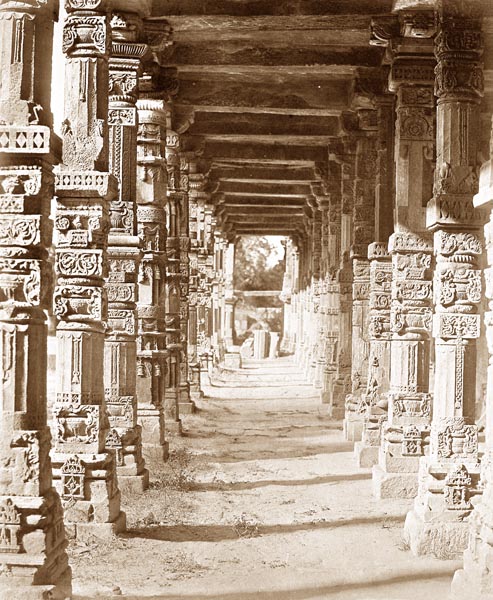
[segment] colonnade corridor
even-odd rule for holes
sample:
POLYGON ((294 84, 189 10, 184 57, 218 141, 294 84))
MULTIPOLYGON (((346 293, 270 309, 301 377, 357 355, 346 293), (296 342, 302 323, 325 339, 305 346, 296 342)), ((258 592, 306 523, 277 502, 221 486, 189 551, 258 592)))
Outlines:
POLYGON ((206 397, 199 401, 197 413, 183 418, 183 437, 174 441, 174 450, 170 455, 166 481, 151 464, 151 486, 145 495, 131 498, 126 505, 128 531, 107 545, 75 544, 69 551, 73 572, 74 599, 91 598, 227 600, 306 600, 310 599, 359 600, 444 600, 448 597, 452 575, 462 562, 413 556, 402 541, 402 526, 412 500, 374 500, 371 491, 371 470, 357 467, 352 443, 343 440, 342 423, 329 418, 312 385, 308 385, 292 357, 259 361, 247 360, 241 370, 228 370, 214 386, 204 385, 206 397))
POLYGON ((0 600, 66 600, 70 598, 266 598, 493 600, 493 0, 0 0, 0 600), (277 238, 280 261, 272 267, 268 247, 277 238))

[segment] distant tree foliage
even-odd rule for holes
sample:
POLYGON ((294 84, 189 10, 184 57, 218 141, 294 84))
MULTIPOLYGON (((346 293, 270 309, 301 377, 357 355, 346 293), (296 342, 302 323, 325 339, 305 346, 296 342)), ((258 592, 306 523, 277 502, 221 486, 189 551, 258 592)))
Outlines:
POLYGON ((270 243, 266 237, 256 236, 242 236, 236 244, 235 257, 234 285, 236 290, 247 291, 281 290, 283 281, 284 269, 284 261, 280 260, 272 267, 268 267, 269 258, 275 250, 274 246, 270 243))

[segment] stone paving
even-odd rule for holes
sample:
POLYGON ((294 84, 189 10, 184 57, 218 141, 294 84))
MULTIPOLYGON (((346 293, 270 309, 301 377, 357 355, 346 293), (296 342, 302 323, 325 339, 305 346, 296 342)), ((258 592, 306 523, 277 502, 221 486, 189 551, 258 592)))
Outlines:
POLYGON ((175 441, 192 453, 188 471, 193 482, 170 501, 151 488, 144 497, 132 499, 129 514, 130 530, 116 541, 109 556, 89 552, 81 554, 74 565, 74 586, 77 600, 116 596, 113 590, 118 586, 118 596, 130 599, 265 599, 410 600, 447 599, 453 574, 461 562, 413 556, 402 541, 402 529, 410 500, 375 500, 372 494, 371 470, 357 468, 352 443, 343 440, 341 423, 332 421, 310 385, 301 385, 302 373, 289 358, 272 361, 250 361, 228 386, 205 386, 207 397, 199 403, 199 413, 184 418, 185 436, 175 441), (160 523, 132 525, 132 513, 143 515, 150 510, 160 523), (163 511, 166 501, 174 508, 171 513, 163 511), (257 386, 244 386, 254 379, 257 386))

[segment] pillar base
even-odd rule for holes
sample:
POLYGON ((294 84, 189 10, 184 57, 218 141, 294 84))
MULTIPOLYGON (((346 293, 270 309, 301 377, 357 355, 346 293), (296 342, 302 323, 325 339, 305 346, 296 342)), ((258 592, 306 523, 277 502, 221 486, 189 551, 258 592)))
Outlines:
POLYGON ((229 369, 240 370, 242 367, 241 353, 237 352, 226 352, 224 356, 224 367, 229 369))
POLYGON ((143 494, 149 488, 149 471, 145 469, 137 475, 126 476, 118 473, 118 482, 120 491, 123 497, 130 498, 134 496, 143 494))
POLYGON ((354 452, 358 467, 363 468, 370 468, 378 463, 379 447, 377 446, 370 446, 361 441, 355 443, 354 452))
POLYGON ((437 516, 427 515, 430 520, 426 520, 418 513, 414 509, 407 514, 404 528, 403 537, 404 541, 408 544, 411 551, 415 556, 427 555, 430 554, 440 559, 457 559, 461 557, 463 552, 467 545, 469 533, 469 523, 467 519, 463 521, 449 521, 442 519, 437 516))
POLYGON ((344 420, 345 410, 343 406, 336 406, 332 405, 329 410, 329 415, 331 419, 336 420, 344 420))
POLYGON ((179 411, 181 415, 189 414, 193 414, 196 410, 196 406, 194 401, 190 398, 190 400, 185 402, 181 401, 180 403, 179 401, 179 411))
POLYGON ((83 542, 89 542, 94 541, 95 538, 99 540, 106 541, 110 540, 116 535, 126 530, 126 516, 124 512, 120 512, 118 516, 113 522, 101 523, 92 522, 90 523, 72 523, 65 521, 65 527, 69 538, 73 538, 83 542))
POLYGON ((451 587, 451 598, 454 600, 493 600, 493 589, 491 588, 488 590, 483 588, 476 578, 481 576, 479 575, 471 577, 471 574, 463 570, 458 570, 454 575, 451 587))
POLYGON ((168 434, 175 435, 182 435, 183 432, 181 420, 177 420, 165 419, 165 429, 168 434))
POLYGON ((138 422, 142 429, 142 453, 148 467, 153 462, 167 460, 168 456, 168 444, 165 438, 164 416, 162 410, 151 405, 140 405, 138 408, 138 422))
POLYGON ((154 444, 150 443, 146 444, 144 442, 142 450, 146 463, 152 471, 152 464, 163 462, 166 462, 169 457, 169 441, 165 441, 159 444, 154 444))
POLYGON ((362 437, 364 423, 364 419, 363 415, 348 413, 346 417, 343 422, 343 431, 345 440, 353 442, 361 441, 362 437))
POLYGON ((493 600, 493 484, 492 476, 493 462, 487 452, 483 457, 483 469, 482 476, 486 482, 482 500, 473 512, 470 519, 469 536, 469 543, 464 555, 463 569, 456 572, 452 584, 452 593, 451 597, 455 600, 493 600))
POLYGON ((399 498, 406 499, 411 499, 415 498, 418 492, 418 478, 417 473, 390 473, 385 471, 378 463, 373 466, 372 478, 373 492, 374 497, 379 500, 388 499, 395 499, 399 498))
POLYGON ((192 401, 191 394, 190 384, 188 382, 180 388, 179 401, 179 415, 189 414, 193 414, 196 408, 194 402, 192 401))
MULTIPOLYGON (((72 597, 72 587, 71 582, 72 576, 70 568, 67 568, 56 584, 46 585, 27 585, 23 582, 17 583, 15 577, 8 576, 8 578, 0 578, 0 600, 11 600, 15 599, 24 600, 65 600, 72 597)), ((0 568, 4 563, 0 560, 0 568)))

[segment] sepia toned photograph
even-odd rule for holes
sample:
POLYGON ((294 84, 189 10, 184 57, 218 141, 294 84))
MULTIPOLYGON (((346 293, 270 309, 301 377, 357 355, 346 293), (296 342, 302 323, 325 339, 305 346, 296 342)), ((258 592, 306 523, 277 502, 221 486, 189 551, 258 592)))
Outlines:
POLYGON ((0 600, 493 600, 493 0, 0 0, 0 600))

